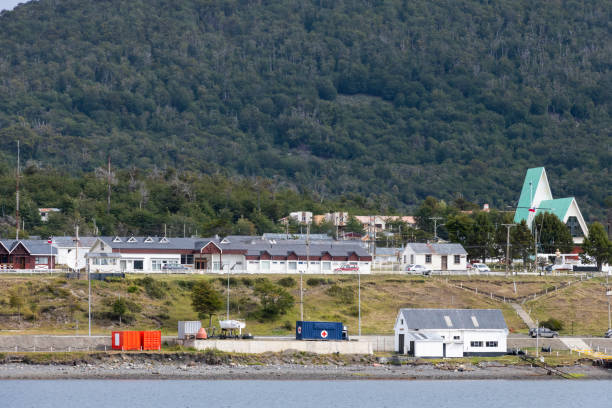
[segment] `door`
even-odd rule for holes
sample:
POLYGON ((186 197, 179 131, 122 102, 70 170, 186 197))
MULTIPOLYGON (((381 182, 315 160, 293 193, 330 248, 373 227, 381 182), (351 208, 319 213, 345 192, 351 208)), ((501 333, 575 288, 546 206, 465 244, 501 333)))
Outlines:
POLYGON ((443 343, 443 356, 445 359, 446 355, 446 348, 447 344, 445 343, 443 343))
POLYGON ((403 354, 405 353, 404 348, 404 334, 399 334, 399 340, 398 353, 403 354))
POLYGON ((443 270, 447 270, 448 268, 448 256, 442 256, 441 259, 441 269, 443 270))
POLYGON ((126 266, 127 264, 125 260, 120 260, 120 268, 121 272, 125 272, 126 270, 126 266))
POLYGON ((196 259, 195 262, 195 269, 198 270, 203 270, 207 269, 207 259, 196 259))

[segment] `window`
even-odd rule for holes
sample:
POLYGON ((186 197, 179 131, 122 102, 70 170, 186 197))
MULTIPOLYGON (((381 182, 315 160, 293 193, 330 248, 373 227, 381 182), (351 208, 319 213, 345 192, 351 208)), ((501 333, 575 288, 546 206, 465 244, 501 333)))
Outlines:
POLYGON ((194 262, 194 255, 192 254, 181 254, 181 264, 193 264, 194 262))
POLYGON ((134 270, 143 270, 144 268, 144 261, 142 260, 134 260, 133 262, 133 266, 134 270))
POLYGON ((455 336, 454 335, 453 340, 460 340, 460 336, 455 336))
POLYGON ((293 271, 297 270, 297 266, 296 262, 288 262, 288 270, 293 271))
POLYGON ((38 264, 47 264, 48 262, 48 257, 36 257, 35 259, 35 263, 38 264))
POLYGON ((431 254, 427 254, 426 256, 425 254, 425 263, 431 263, 432 261, 432 256, 431 254))
POLYGON ((97 258, 93 258, 93 265, 99 265, 99 259, 97 258))
POLYGON ((8 255, 0 255, 0 263, 8 263, 8 255))
POLYGON ((322 262, 322 269, 323 271, 327 271, 331 270, 331 262, 322 262))
POLYGON ((411 254, 410 257, 410 264, 414 264, 414 254, 411 254))
POLYGON ((460 255, 454 255, 454 264, 460 264, 460 257, 461 259, 460 255))
POLYGON ((487 341, 486 343, 486 347, 498 347, 498 342, 496 341, 487 341))
POLYGON ((403 257, 403 262, 406 263, 406 260, 407 258, 405 254, 403 257))
POLYGON ((265 271, 269 271, 270 269, 270 261, 261 261, 260 264, 260 270, 265 271))
POLYGON ((101 258, 100 261, 100 265, 108 265, 108 259, 106 258, 101 258))
POLYGON ((471 347, 483 347, 483 342, 481 341, 471 341, 470 343, 471 347))
POLYGON ((101 251, 104 251, 104 243, 101 243, 100 246, 101 251))

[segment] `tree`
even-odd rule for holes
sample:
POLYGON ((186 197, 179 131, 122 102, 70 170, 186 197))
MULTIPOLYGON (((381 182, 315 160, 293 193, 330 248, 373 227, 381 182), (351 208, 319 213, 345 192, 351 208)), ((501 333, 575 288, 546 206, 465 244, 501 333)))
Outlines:
POLYGON ((254 289, 254 294, 260 298, 260 307, 259 316, 261 320, 272 320, 278 317, 278 316, 286 314, 288 310, 294 306, 294 298, 287 290, 266 280, 261 282, 257 283, 254 289))
POLYGON ((512 259, 518 258, 522 259, 524 264, 528 263, 528 258, 533 252, 534 245, 533 236, 527 225, 525 220, 522 221, 515 227, 511 229, 510 235, 512 259))
POLYGON ((114 316, 119 318, 119 323, 120 325, 122 321, 122 317, 126 315, 128 311, 127 303, 126 303, 125 299, 121 298, 118 298, 112 305, 112 311, 114 316))
POLYGON ((609 239, 603 225, 595 221, 594 223, 590 225, 588 237, 585 238, 582 246, 584 253, 580 255, 584 262, 587 260, 587 256, 595 259, 597 265, 598 271, 602 271, 602 267, 603 263, 608 263, 612 262, 612 243, 609 239))
POLYGON ((219 310, 220 310, 223 304, 220 293, 216 290, 215 290, 210 282, 205 280, 201 280, 194 285, 191 293, 192 305, 193 309, 197 312, 199 318, 204 320, 207 316, 212 321, 212 315, 219 310))
POLYGON ((364 234, 364 230, 363 226, 354 216, 350 216, 344 228, 345 232, 352 232, 360 234, 364 234))
POLYGON ((568 253, 574 248, 573 240, 568 227, 555 215, 548 212, 537 214, 534 221, 533 228, 536 228, 538 233, 538 241, 540 245, 539 252, 551 254, 555 253, 557 249, 563 253, 568 253))

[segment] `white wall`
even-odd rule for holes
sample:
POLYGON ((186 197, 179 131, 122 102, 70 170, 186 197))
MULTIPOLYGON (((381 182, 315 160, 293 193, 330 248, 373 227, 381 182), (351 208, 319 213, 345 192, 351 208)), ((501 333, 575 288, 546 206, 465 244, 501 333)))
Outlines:
MULTIPOLYGON (((431 254, 431 263, 426 263, 426 254, 415 254, 410 247, 407 247, 402 254, 401 258, 401 262, 403 265, 412 264, 422 265, 433 270, 442 270, 442 255, 435 254, 431 254), (414 262, 410 261, 414 258, 414 262), (413 258, 411 258, 412 254, 413 258)), ((467 268, 466 264, 467 262, 466 255, 460 255, 459 264, 455 264, 455 255, 453 254, 447 256, 447 270, 461 270, 465 271, 467 268)))
POLYGON ((75 269, 75 263, 77 269, 86 268, 86 262, 85 255, 89 252, 90 248, 88 247, 78 247, 78 260, 75 262, 76 247, 56 247, 57 251, 57 260, 56 264, 66 265, 70 268, 75 269))
POLYGON ((305 260, 286 261, 280 260, 250 260, 246 262, 246 273, 253 273, 288 274, 298 274, 301 272, 305 274, 337 274, 334 270, 345 264, 357 264, 359 268, 359 273, 364 274, 371 274, 371 262, 367 261, 310 261, 308 266, 305 260))

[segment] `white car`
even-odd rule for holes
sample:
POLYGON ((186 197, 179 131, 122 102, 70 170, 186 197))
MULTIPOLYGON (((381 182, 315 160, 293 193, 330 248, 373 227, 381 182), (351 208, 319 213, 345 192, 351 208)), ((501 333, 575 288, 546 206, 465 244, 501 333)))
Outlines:
POLYGON ((408 264, 405 269, 406 271, 415 274, 431 275, 431 270, 422 265, 414 264, 408 264))
POLYGON ((491 272, 490 268, 485 264, 483 263, 473 263, 472 266, 473 267, 472 269, 477 271, 480 272, 491 272))

